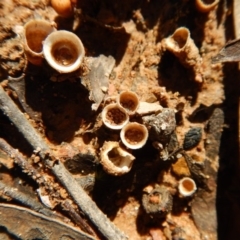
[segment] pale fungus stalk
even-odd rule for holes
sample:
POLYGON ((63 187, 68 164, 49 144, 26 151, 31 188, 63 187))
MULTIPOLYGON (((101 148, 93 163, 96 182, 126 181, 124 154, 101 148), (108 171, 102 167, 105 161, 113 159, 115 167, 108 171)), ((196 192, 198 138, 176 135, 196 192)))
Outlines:
POLYGON ((196 0, 195 2, 197 9, 201 12, 208 12, 212 10, 218 5, 219 1, 220 0, 196 0))
POLYGON ((184 27, 180 27, 169 37, 164 39, 162 43, 164 48, 169 51, 173 53, 179 60, 183 66, 187 68, 191 68, 194 70, 195 76, 195 81, 200 82, 202 82, 202 75, 201 77, 202 71, 201 67, 202 63, 202 59, 199 53, 199 51, 193 40, 190 36, 190 33, 188 29, 184 27))
POLYGON ((131 169, 135 157, 127 151, 121 147, 120 146, 118 142, 105 142, 101 150, 100 156, 101 158, 100 162, 103 166, 104 170, 108 173, 112 175, 119 176, 128 173, 131 169))
POLYGON ((24 29, 23 36, 24 50, 27 57, 28 61, 35 65, 41 65, 43 60, 43 51, 42 53, 43 47, 43 42, 48 35, 52 32, 57 30, 47 21, 38 19, 33 19, 35 20, 31 20, 25 24, 24 29))
POLYGON ((78 36, 71 32, 63 30, 59 30, 50 34, 45 40, 43 46, 43 53, 46 60, 50 66, 56 70, 61 73, 69 73, 78 70, 83 60, 85 53, 84 47, 81 41, 78 36))
POLYGON ((130 123, 129 123, 125 126, 123 128, 120 133, 120 137, 124 145, 128 148, 133 149, 137 149, 142 148, 145 144, 148 138, 148 131, 145 125, 137 123, 138 122, 132 122, 130 123))
POLYGON ((187 177, 182 178, 179 182, 178 189, 181 196, 186 197, 192 196, 192 195, 196 192, 197 188, 195 181, 191 178, 187 177))
POLYGON ((120 93, 117 98, 117 103, 122 107, 131 115, 135 113, 139 106, 139 101, 138 97, 136 93, 131 91, 124 91, 120 93))
POLYGON ((128 123, 129 119, 129 117, 125 109, 121 107, 117 104, 113 103, 106 106, 105 107, 102 112, 102 120, 105 126, 111 129, 117 130, 121 129, 128 123))

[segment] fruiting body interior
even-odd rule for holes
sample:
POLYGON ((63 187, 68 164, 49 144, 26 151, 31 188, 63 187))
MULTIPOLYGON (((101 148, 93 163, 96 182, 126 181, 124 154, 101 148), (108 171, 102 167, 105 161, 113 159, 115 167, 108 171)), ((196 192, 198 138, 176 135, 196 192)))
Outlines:
POLYGON ((140 142, 144 139, 144 135, 143 131, 139 128, 135 128, 133 127, 131 128, 127 130, 126 130, 125 134, 125 138, 128 143, 134 145, 138 144, 140 142))
POLYGON ((179 29, 175 32, 173 36, 173 40, 174 40, 176 45, 180 48, 183 48, 185 45, 189 36, 189 34, 187 30, 183 28, 179 29))
POLYGON ((182 184, 184 188, 184 190, 188 191, 189 192, 193 191, 194 189, 194 185, 192 181, 188 179, 185 179, 182 183, 182 184))
POLYGON ((160 193, 156 191, 157 192, 154 192, 150 195, 149 200, 150 203, 155 204, 159 204, 161 202, 162 198, 161 194, 160 193))
POLYGON ((119 101, 122 107, 124 107, 126 110, 131 111, 135 111, 137 107, 138 103, 138 99, 134 95, 130 95, 130 93, 126 92, 127 93, 122 93, 120 96, 120 101, 119 101))
POLYGON ((53 31, 54 31, 53 27, 47 22, 39 20, 33 20, 29 22, 28 22, 25 27, 25 36, 27 43, 28 47, 33 51, 37 53, 38 53, 42 52, 43 44, 43 42, 49 34, 53 31))
POLYGON ((106 118, 108 122, 112 125, 120 125, 127 119, 126 114, 119 109, 120 108, 114 107, 116 108, 112 108, 107 111, 106 118))
POLYGON ((132 161, 128 155, 124 156, 121 155, 118 150, 118 147, 115 147, 111 149, 108 153, 108 157, 111 162, 116 166, 120 168, 126 167, 129 168, 129 166, 132 162, 132 161))
POLYGON ((68 66, 72 64, 77 60, 78 56, 78 50, 71 42, 62 40, 60 41, 55 43, 52 48, 51 53, 55 61, 59 64, 63 66, 68 66))
POLYGON ((47 37, 48 33, 44 31, 38 30, 30 31, 32 30, 27 30, 26 33, 26 38, 28 46, 32 51, 39 53, 42 51, 42 44, 43 40, 47 37))

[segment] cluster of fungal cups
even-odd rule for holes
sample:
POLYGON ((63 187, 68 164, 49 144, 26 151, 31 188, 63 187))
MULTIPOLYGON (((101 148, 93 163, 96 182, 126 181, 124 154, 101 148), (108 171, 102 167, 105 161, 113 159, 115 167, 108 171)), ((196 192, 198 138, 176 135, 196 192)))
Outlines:
POLYGON ((141 124, 137 122, 130 122, 130 118, 135 114, 139 106, 139 101, 138 97, 135 92, 129 91, 122 91, 118 96, 115 103, 113 103, 106 105, 102 112, 102 120, 105 126, 113 130, 120 130, 120 138, 123 146, 118 142, 105 142, 101 150, 101 162, 105 171, 113 175, 121 175, 129 172, 132 166, 133 160, 136 158, 129 152, 133 149, 137 149, 142 148, 145 144, 148 138, 148 131, 145 125, 141 124))
POLYGON ((57 30, 53 27, 51 23, 47 21, 38 19, 33 19, 26 23, 24 27, 23 40, 25 53, 28 61, 35 65, 42 65, 44 58, 51 67, 60 73, 69 73, 75 71, 79 69, 85 55, 84 47, 81 41, 77 35, 71 32, 64 30, 57 30))

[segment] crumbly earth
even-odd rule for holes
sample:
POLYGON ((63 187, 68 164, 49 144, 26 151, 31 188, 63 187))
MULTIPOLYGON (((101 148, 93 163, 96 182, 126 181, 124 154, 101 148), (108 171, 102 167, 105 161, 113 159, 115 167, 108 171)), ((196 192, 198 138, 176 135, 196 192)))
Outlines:
MULTIPOLYGON (((96 182, 91 193, 93 199, 99 207, 113 222, 116 226, 127 234, 131 240, 194 239, 217 239, 217 233, 224 239, 231 232, 230 237, 235 235, 229 230, 217 232, 216 222, 212 220, 213 229, 207 229, 196 211, 191 210, 192 201, 197 204, 202 192, 207 192, 211 184, 214 203, 211 207, 214 215, 216 206, 220 206, 227 200, 216 199, 217 177, 220 156, 216 146, 214 158, 206 149, 206 145, 211 145, 207 124, 213 110, 220 107, 231 108, 231 116, 236 116, 230 103, 237 104, 229 99, 229 93, 234 98, 238 93, 233 86, 237 81, 232 79, 239 73, 237 67, 219 64, 211 64, 211 60, 231 37, 233 38, 231 18, 231 1, 227 4, 220 3, 216 8, 207 13, 202 13, 197 10, 193 1, 145 0, 114 1, 88 0, 78 1, 74 17, 68 19, 60 18, 50 5, 49 0, 1 0, 0 7, 0 75, 1 84, 34 126, 52 148, 57 158, 66 164, 79 154, 86 157, 72 161, 70 170, 77 177, 91 174, 95 176, 96 182), (201 167, 207 162, 212 170, 207 172, 207 187, 198 183, 199 190, 193 198, 184 199, 178 195, 177 184, 181 177, 190 175, 189 167, 181 154, 173 160, 159 161, 159 154, 150 141, 141 149, 132 152, 136 159, 130 173, 120 177, 108 176, 99 165, 99 153, 104 141, 120 141, 119 132, 110 130, 103 126, 100 115, 104 102, 97 111, 92 111, 89 96, 90 90, 81 84, 81 76, 87 76, 89 69, 88 60, 92 57, 97 57, 101 54, 114 57, 116 63, 109 76, 109 86, 105 97, 114 99, 120 91, 127 90, 135 91, 141 101, 152 103, 156 102, 165 107, 175 110, 177 123, 176 132, 178 143, 182 147, 185 135, 191 127, 202 127, 202 139, 198 145, 185 152, 201 167), (71 74, 61 77, 44 62, 42 66, 32 66, 24 55, 23 38, 23 25, 31 19, 41 18, 53 23, 57 28, 72 31, 80 37, 86 50, 86 57, 78 75, 71 74), (202 59, 201 66, 201 83, 194 80, 194 68, 183 66, 177 57, 165 49, 162 40, 170 36, 180 26, 187 27, 202 59), (173 211, 165 217, 156 221, 148 217, 141 205, 142 192, 145 187, 157 184, 166 186, 173 196, 173 211), (91 156, 90 165, 80 162, 91 156), (62 77, 64 81, 51 82, 62 77), (231 79, 232 86, 227 83, 226 79, 231 79), (24 85, 16 85, 22 80, 24 85)), ((27 143, 4 115, 0 112, 0 136, 29 157, 32 153, 27 143)), ((20 170, 6 170, 1 160, 0 179, 12 186, 16 186, 17 178, 15 172, 20 170)), ((225 173, 220 173, 220 178, 232 171, 236 164, 232 160, 230 168, 225 161, 223 167, 230 171, 225 173)), ((21 174, 24 182, 34 194, 35 185, 21 174)), ((49 182, 55 181, 47 169, 38 164, 42 174, 48 174, 49 182)), ((226 120, 232 130, 224 135, 234 139, 231 117, 226 120)), ((130 120, 141 122, 141 117, 134 115, 130 120)), ((240 209, 234 197, 230 194, 231 201, 240 209)), ((58 185, 59 191, 67 198, 66 192, 58 185)), ((59 200, 53 198, 52 205, 56 206, 59 200)), ((218 219, 218 223, 222 226, 225 220, 218 219)), ((233 191, 239 189, 235 183, 233 191)), ((238 155, 234 149, 233 158, 238 155)), ((49 194, 43 187, 42 192, 49 194)), ((223 126, 218 126, 221 133, 223 126)), ((225 215, 220 210, 220 217, 225 215)), ((227 229, 236 230, 232 226, 227 229)), ((228 177, 228 184, 232 181, 228 177)))

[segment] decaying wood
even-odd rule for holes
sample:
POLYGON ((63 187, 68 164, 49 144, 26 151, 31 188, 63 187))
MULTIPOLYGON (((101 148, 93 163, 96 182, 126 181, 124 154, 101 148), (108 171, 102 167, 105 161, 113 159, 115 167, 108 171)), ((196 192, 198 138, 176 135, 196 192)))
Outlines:
POLYGON ((4 204, 0 204, 0 210, 1 214, 0 223, 1 226, 5 226, 7 228, 8 232, 22 239, 47 239, 51 240, 58 239, 74 239, 93 240, 93 237, 70 226, 62 222, 55 219, 50 218, 43 215, 35 212, 26 208, 15 206, 17 205, 4 204))
POLYGON ((56 160, 54 161, 48 158, 49 154, 51 151, 47 144, 36 131, 30 123, 29 123, 24 115, 13 102, 9 96, 8 96, 0 85, 0 108, 6 116, 10 119, 31 145, 36 151, 36 149, 40 150, 40 155, 42 159, 44 159, 46 165, 51 168, 52 172, 66 189, 80 209, 82 210, 97 228, 107 239, 127 239, 127 237, 118 229, 115 226, 99 209, 97 206, 77 182, 73 177, 66 169, 61 161, 56 160))

